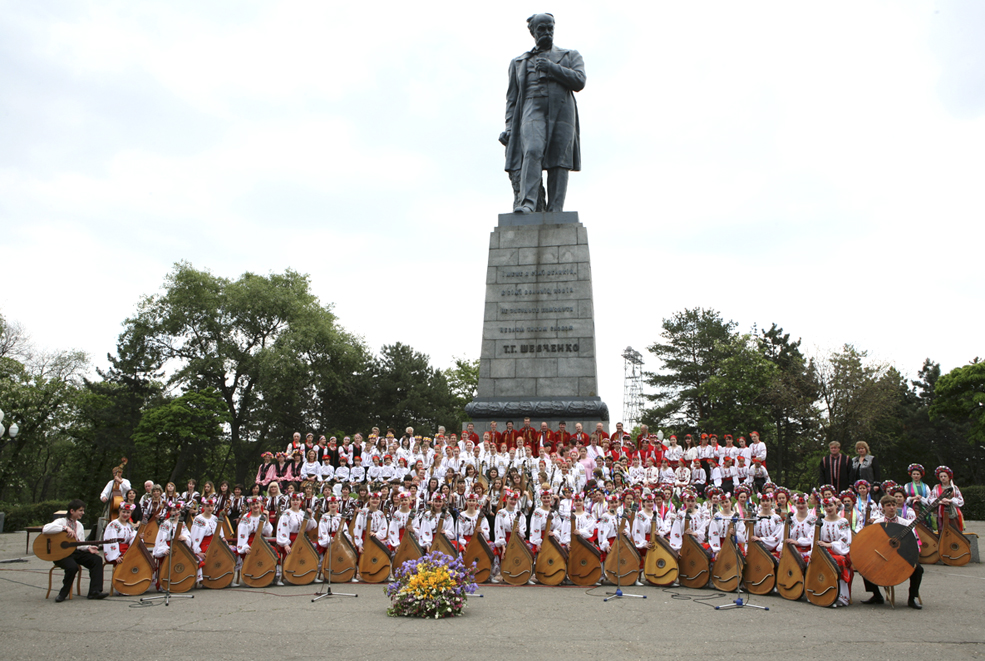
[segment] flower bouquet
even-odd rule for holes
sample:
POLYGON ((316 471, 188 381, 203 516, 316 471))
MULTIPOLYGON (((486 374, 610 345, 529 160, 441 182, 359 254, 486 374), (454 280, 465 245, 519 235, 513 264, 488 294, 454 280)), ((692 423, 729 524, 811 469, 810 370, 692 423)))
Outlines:
POLYGON ((395 571, 393 580, 384 590, 391 600, 391 606, 386 613, 391 616, 401 616, 431 618, 435 619, 460 615, 465 607, 468 594, 473 594, 476 589, 474 566, 466 568, 462 560, 434 550, 416 560, 408 560, 395 571))

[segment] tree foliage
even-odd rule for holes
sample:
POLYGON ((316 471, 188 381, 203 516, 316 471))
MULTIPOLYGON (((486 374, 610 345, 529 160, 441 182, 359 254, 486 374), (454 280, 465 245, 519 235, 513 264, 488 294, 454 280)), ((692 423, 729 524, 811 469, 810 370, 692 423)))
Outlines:
POLYGON ((236 479, 242 481, 252 470, 266 439, 283 438, 287 431, 311 426, 316 410, 327 414, 322 398, 335 392, 350 392, 353 371, 367 362, 362 342, 339 327, 329 306, 322 306, 310 291, 307 277, 290 270, 267 276, 246 273, 237 280, 228 280, 180 263, 166 279, 163 294, 147 297, 127 324, 134 333, 143 334, 150 348, 172 372, 168 384, 188 389, 213 388, 223 399, 228 415, 228 440, 236 479))

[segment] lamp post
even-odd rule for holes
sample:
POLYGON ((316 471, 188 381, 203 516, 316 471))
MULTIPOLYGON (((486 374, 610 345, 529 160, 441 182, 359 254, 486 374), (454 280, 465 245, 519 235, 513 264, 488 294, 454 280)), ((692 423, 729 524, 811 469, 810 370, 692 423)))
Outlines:
POLYGON ((3 421, 5 414, 1 409, 0 412, 0 440, 1 442, 5 433, 9 436, 9 440, 0 444, 0 450, 8 444, 14 441, 20 430, 16 422, 11 422, 9 428, 5 429, 3 425, 3 421))

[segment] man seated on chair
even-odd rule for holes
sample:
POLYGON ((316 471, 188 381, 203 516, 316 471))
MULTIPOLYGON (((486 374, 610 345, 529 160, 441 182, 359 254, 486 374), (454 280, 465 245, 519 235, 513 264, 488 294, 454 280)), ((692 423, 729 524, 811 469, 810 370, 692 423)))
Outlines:
MULTIPOLYGON (((891 523, 898 523, 902 525, 908 525, 911 519, 904 519, 898 516, 897 507, 897 502, 894 496, 888 494, 883 496, 880 502, 883 511, 872 519, 875 524, 886 522, 891 523)), ((921 564, 917 563, 909 579, 908 606, 918 610, 922 609, 922 605, 918 602, 919 596, 919 590, 924 571, 921 564)), ((864 587, 866 591, 872 593, 872 597, 861 603, 867 604, 883 604, 884 600, 879 587, 863 578, 864 587)), ((917 535, 915 529, 911 534, 917 535)))
MULTIPOLYGON (((66 571, 62 587, 55 600, 58 604, 63 601, 70 595, 73 582, 81 564, 88 569, 90 581, 88 599, 103 599, 109 594, 102 591, 103 583, 103 562, 96 546, 80 546, 68 557, 54 563, 66 571)), ((66 532, 71 540, 84 541, 84 530, 80 520, 85 515, 85 503, 78 498, 68 503, 66 517, 57 519, 43 527, 42 533, 48 535, 66 532)))

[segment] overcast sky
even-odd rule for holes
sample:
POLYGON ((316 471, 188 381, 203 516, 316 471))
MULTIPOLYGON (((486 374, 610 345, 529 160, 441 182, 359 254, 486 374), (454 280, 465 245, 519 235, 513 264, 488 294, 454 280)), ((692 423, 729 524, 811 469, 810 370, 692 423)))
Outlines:
POLYGON ((0 314, 21 323, 42 348, 86 350, 100 367, 141 296, 154 293, 179 259, 227 278, 293 269, 310 275, 313 291, 373 350, 400 341, 428 354, 436 366, 479 356, 488 235, 513 200, 497 137, 502 130, 509 60, 533 46, 524 19, 538 10, 556 14, 556 45, 582 52, 588 83, 578 96, 584 170, 571 176, 566 210, 578 211, 589 233, 593 266, 600 393, 616 420, 622 414, 622 350, 630 344, 658 366, 644 349, 659 338, 662 319, 687 307, 715 308, 745 329, 778 323, 813 353, 851 343, 914 377, 925 356, 941 362, 945 372, 985 353, 982 263, 985 205, 985 2, 738 2, 388 3, 371 6, 333 2, 172 2, 0 2, 0 314))

